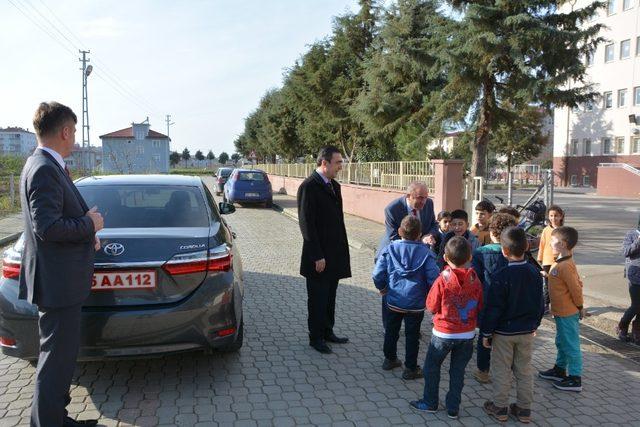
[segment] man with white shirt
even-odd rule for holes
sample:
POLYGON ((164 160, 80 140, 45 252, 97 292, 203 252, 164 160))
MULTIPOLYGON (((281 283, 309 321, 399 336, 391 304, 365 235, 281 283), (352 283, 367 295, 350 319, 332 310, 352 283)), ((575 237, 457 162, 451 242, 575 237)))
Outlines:
POLYGON ((27 160, 21 175, 21 200, 24 223, 24 248, 22 254, 19 296, 38 306, 39 316, 40 352, 37 369, 31 417, 31 426, 91 426, 97 424, 97 420, 78 421, 68 417, 65 407, 70 403, 69 389, 79 349, 81 308, 90 291, 94 266, 95 251, 101 247, 96 232, 103 228, 103 218, 96 208, 89 209, 71 179, 63 159, 70 155, 74 146, 77 118, 70 108, 56 102, 40 103, 33 120, 39 146, 27 160))

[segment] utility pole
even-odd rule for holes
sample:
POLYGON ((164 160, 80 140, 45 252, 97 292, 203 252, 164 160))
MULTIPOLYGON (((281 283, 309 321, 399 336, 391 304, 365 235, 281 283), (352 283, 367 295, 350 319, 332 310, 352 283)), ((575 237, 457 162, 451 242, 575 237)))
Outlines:
POLYGON ((83 110, 82 115, 82 148, 80 158, 81 168, 83 171, 89 166, 90 171, 93 169, 93 165, 88 165, 86 163, 88 151, 90 148, 89 124, 88 103, 87 80, 93 69, 92 65, 86 65, 90 61, 87 57, 90 51, 79 50, 83 57, 78 60, 82 63, 82 106, 83 110))
MULTIPOLYGON (((166 115, 167 134, 167 136, 170 140, 170 126, 174 125, 175 123, 171 121, 171 115, 166 115)), ((170 141, 169 142, 170 144, 170 141)))

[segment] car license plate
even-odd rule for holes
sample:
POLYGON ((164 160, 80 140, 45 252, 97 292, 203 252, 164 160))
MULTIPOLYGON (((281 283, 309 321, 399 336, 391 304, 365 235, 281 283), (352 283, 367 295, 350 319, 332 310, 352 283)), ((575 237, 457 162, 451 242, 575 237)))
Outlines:
POLYGON ((259 193, 248 192, 250 193, 245 193, 245 196, 248 197, 259 197, 259 193))
POLYGON ((155 270, 141 270, 139 271, 125 271, 95 272, 93 277, 92 286, 92 290, 110 290, 133 289, 152 289, 156 287, 157 278, 155 270))

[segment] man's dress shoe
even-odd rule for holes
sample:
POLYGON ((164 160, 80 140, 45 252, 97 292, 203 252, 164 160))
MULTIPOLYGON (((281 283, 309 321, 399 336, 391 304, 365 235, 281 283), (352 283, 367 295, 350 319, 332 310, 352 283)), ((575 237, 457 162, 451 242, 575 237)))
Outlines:
POLYGON ((312 347, 319 352, 324 354, 328 354, 332 353, 332 349, 328 346, 324 340, 317 340, 309 342, 311 347, 312 347))
POLYGON ((346 337, 339 337, 337 336, 333 333, 332 333, 325 336, 325 341, 333 343, 342 344, 346 343, 350 340, 346 337))
POLYGON ((97 420, 75 420, 67 416, 64 420, 63 423, 63 427, 89 427, 96 426, 98 422, 97 420))

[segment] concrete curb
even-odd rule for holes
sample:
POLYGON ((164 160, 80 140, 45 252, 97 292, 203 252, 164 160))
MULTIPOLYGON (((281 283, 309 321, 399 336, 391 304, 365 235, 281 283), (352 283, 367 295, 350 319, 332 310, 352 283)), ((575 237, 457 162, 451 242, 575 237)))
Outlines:
MULTIPOLYGON (((283 214, 294 221, 298 222, 297 209, 284 208, 274 202, 272 206, 274 210, 283 214)), ((348 236, 348 242, 349 246, 355 249, 360 250, 369 250, 374 254, 375 250, 359 240, 348 236)))
POLYGON ((7 244, 11 243, 15 241, 19 238, 22 233, 23 232, 19 232, 0 238, 0 246, 3 246, 7 244))

